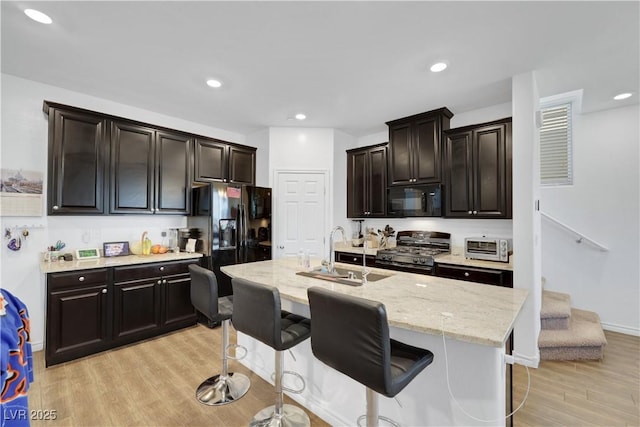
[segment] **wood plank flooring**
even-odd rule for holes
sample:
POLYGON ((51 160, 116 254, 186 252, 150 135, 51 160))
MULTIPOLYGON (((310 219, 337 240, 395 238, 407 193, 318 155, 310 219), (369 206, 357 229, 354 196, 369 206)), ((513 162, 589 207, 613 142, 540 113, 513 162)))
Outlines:
MULTIPOLYGON (((195 390, 202 381, 219 371, 220 328, 212 330, 199 325, 178 332, 45 369, 43 352, 34 353, 35 381, 29 390, 29 403, 32 410, 56 410, 56 421, 32 421, 32 426, 246 426, 255 413, 275 400, 273 387, 238 363, 230 360, 230 369, 247 374, 253 382, 248 394, 237 403, 218 407, 210 407, 195 401, 195 390)), ((608 343, 603 361, 571 362, 545 361, 536 369, 531 369, 532 387, 524 407, 514 416, 515 427, 552 426, 640 426, 640 338, 606 331, 608 343)), ((527 382, 525 369, 519 365, 514 368, 514 404, 518 405, 525 393, 527 382)), ((327 426, 324 421, 308 411, 313 426, 327 426)), ((285 396, 286 403, 297 404, 285 396)), ((235 333, 231 332, 231 341, 235 342, 235 333)))
MULTIPOLYGON (((542 361, 538 369, 530 369, 531 377, 531 390, 523 408, 515 414, 514 427, 543 426, 640 426, 640 409, 639 405, 640 381, 640 338, 613 332, 604 331, 608 342, 605 347, 603 361, 542 361)), ((526 391, 527 383, 526 371, 524 367, 516 365, 514 371, 514 408, 519 405, 526 391)))
MULTIPOLYGON (((258 410, 275 403, 274 387, 235 361, 228 362, 230 371, 242 372, 249 376, 251 383, 250 391, 236 403, 215 407, 201 404, 195 398, 195 390, 202 381, 220 371, 221 366, 220 357, 221 328, 211 330, 200 325, 139 343, 48 368, 44 368, 44 351, 34 353, 34 380, 29 391, 29 405, 31 410, 56 410, 57 419, 53 421, 31 421, 33 426, 246 426, 258 410)), ((320 427, 329 425, 307 410, 311 420, 311 425, 320 427)), ((235 343, 235 331, 230 333, 230 341, 235 343)), ((285 396, 285 403, 299 405, 285 396)))

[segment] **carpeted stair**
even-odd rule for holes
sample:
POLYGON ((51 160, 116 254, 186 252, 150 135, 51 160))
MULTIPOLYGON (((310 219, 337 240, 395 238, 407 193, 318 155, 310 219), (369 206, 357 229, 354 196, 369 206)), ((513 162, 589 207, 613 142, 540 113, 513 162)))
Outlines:
POLYGON ((538 342, 541 360, 595 360, 602 359, 606 340, 604 333, 601 326, 599 316, 593 312, 571 308, 570 295, 543 290, 542 297, 541 320, 541 330, 538 342))

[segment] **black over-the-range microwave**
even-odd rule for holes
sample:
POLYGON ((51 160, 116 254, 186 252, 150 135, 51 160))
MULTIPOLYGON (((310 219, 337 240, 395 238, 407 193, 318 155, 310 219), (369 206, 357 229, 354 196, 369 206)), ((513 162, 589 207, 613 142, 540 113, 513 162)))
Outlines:
POLYGON ((389 187, 387 190, 387 216, 400 217, 438 217, 442 216, 442 193, 440 184, 424 184, 422 185, 416 185, 397 187, 389 187))

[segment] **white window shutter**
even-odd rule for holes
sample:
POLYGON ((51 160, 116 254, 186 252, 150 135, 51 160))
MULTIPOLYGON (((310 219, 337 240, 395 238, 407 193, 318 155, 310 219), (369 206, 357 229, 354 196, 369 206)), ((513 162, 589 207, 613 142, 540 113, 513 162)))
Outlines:
POLYGON ((571 117, 571 103, 564 104, 542 109, 542 125, 540 129, 540 177, 541 185, 572 185, 572 176, 571 117))

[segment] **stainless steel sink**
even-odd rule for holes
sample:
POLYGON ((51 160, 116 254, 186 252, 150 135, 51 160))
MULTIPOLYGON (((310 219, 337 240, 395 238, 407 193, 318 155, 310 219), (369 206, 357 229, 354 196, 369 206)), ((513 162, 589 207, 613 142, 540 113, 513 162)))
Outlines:
MULTIPOLYGON (((302 276, 315 278, 353 286, 360 286, 362 283, 362 268, 346 269, 347 268, 336 267, 335 273, 330 273, 324 270, 317 268, 311 271, 298 272, 297 274, 302 276)), ((384 274, 378 273, 369 273, 367 276, 367 281, 373 282, 392 276, 393 273, 384 274)))

